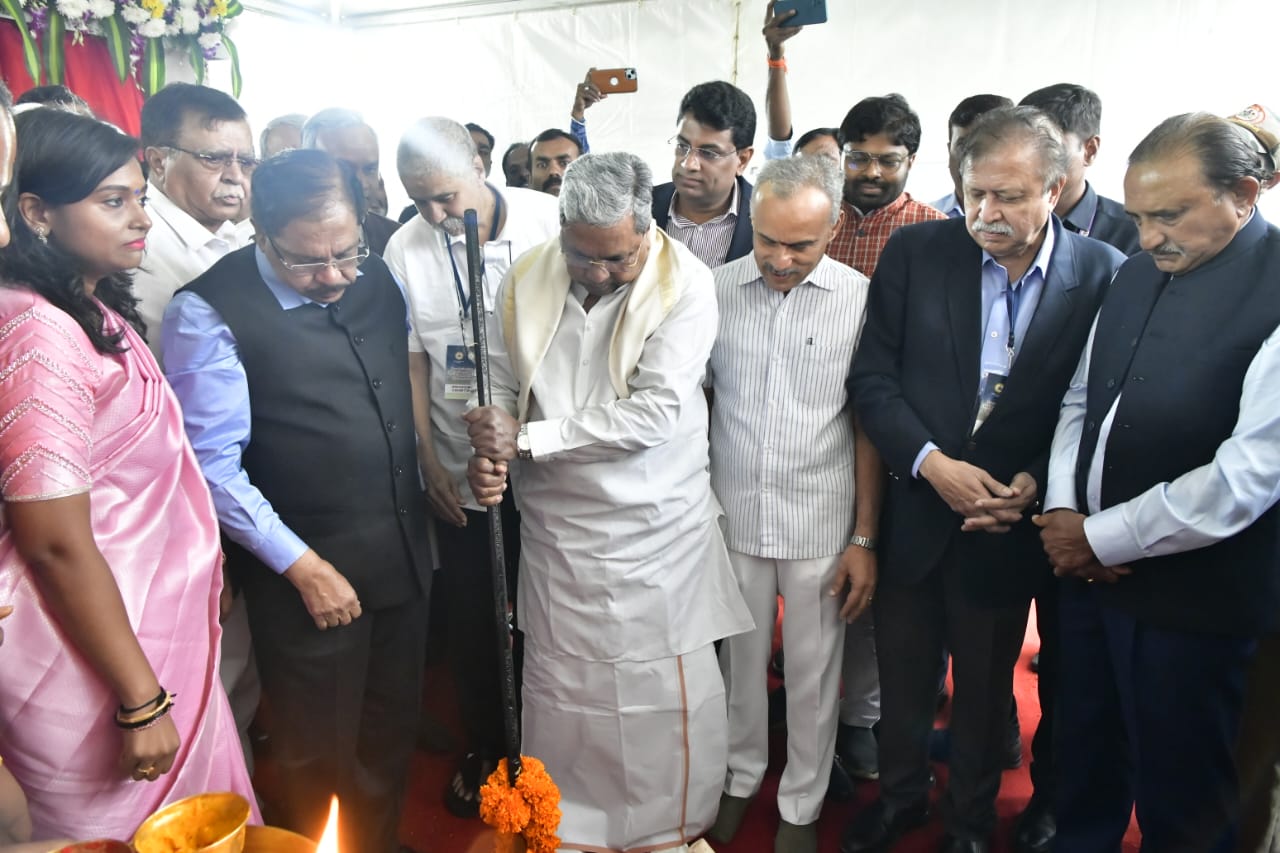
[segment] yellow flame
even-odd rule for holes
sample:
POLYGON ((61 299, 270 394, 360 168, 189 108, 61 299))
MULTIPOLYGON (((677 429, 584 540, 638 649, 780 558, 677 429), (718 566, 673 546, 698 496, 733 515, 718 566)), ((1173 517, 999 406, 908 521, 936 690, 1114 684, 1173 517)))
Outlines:
POLYGON ((316 853, 339 853, 338 836, 338 825, 339 801, 335 794, 331 799, 329 815, 327 822, 317 846, 316 853))

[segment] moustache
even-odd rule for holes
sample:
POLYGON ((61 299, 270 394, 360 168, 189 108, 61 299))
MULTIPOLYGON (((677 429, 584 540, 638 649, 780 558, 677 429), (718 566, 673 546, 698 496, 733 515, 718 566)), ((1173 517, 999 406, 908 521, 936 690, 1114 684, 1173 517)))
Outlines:
POLYGON ((545 180, 542 186, 544 190, 557 186, 561 186, 563 182, 562 178, 560 176, 552 175, 545 180))
POLYGON ((447 217, 439 223, 439 227, 452 237, 458 237, 463 235, 465 231, 465 226, 463 218, 459 217, 447 217))
POLYGON ((763 265, 765 271, 770 274, 781 277, 785 277, 794 275, 796 271, 792 268, 784 269, 775 268, 772 264, 766 263, 763 265))
POLYGON ((1006 223, 987 223, 980 220, 975 220, 971 227, 972 232, 977 233, 985 233, 1003 236, 1013 236, 1013 230, 1011 226, 1006 223))
POLYGON ((1179 257, 1184 254, 1182 250, 1175 245, 1166 243, 1151 251, 1150 254, 1154 256, 1179 257))

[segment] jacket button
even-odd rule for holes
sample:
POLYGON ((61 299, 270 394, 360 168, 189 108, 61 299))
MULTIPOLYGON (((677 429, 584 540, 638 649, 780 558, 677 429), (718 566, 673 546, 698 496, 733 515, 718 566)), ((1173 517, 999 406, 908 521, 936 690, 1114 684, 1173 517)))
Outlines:
POLYGON ((1134 376, 1133 379, 1136 382, 1142 382, 1146 379, 1142 376, 1134 376))
POLYGON ((362 335, 357 335, 353 338, 356 345, 362 345, 365 341, 365 337, 362 335))
POLYGON ((401 476, 404 470, 402 466, 398 465, 394 467, 394 476, 401 476))
POLYGON ((378 378, 374 378, 371 382, 372 387, 376 390, 382 388, 382 380, 378 378))
POLYGON ((394 419, 386 421, 386 427, 387 431, 394 431, 397 425, 394 419))
POLYGON ((401 516, 407 515, 408 514, 408 510, 404 507, 399 507, 398 511, 401 516))
POLYGON ((1114 379, 1108 379, 1106 382, 1106 388, 1109 389, 1114 388, 1116 383, 1114 379))
POLYGON ((976 450, 977 445, 975 441, 969 441, 966 445, 966 450, 971 452, 976 450))
POLYGON ((1086 430, 1091 431, 1096 430, 1096 422, 1090 419, 1086 424, 1086 430))

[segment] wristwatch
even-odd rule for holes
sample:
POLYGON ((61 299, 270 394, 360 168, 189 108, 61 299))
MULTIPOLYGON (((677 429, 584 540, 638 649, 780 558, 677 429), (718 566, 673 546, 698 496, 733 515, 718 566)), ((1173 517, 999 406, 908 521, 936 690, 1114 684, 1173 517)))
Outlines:
POLYGON ((533 461, 530 439, 528 433, 527 424, 523 424, 519 428, 516 439, 518 455, 519 459, 533 461))
POLYGON ((860 535, 853 535, 850 540, 849 545, 863 548, 870 551, 874 552, 876 548, 876 540, 872 538, 860 535))

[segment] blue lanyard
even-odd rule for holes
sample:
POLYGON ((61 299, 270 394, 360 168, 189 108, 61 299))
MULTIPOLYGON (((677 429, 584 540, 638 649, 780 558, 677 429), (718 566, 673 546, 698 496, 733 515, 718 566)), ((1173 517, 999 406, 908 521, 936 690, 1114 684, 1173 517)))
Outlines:
MULTIPOLYGON (((452 243, 448 234, 446 234, 446 252, 449 258, 455 283, 460 312, 460 321, 470 313, 470 298, 468 289, 464 287, 461 275, 452 252, 452 243)), ((502 197, 492 185, 485 184, 495 198, 495 207, 489 235, 487 243, 496 240, 502 215, 504 202, 502 197)), ((482 255, 482 276, 483 274, 483 253, 482 255)))
POLYGON ((1016 322, 1022 296, 1021 287, 1025 280, 1025 276, 1016 284, 1010 284, 1004 292, 1009 325, 1006 346, 1010 368, 1014 359, 1016 339, 1016 322))

